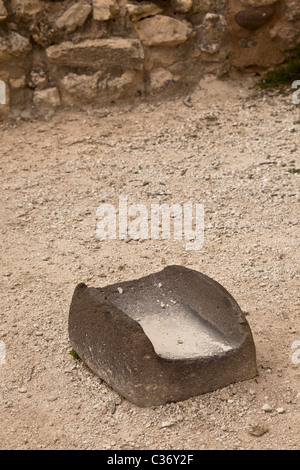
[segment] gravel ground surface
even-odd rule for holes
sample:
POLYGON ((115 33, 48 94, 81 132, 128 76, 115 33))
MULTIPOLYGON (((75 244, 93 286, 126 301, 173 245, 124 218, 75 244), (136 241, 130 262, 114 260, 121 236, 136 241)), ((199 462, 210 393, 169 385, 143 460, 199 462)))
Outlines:
POLYGON ((0 123, 2 199, 1 212, 1 260, 0 339, 6 348, 6 363, 0 364, 0 409, 1 417, 0 444, 2 449, 295 449, 299 446, 300 416, 300 345, 295 342, 300 340, 299 243, 300 174, 289 170, 300 168, 299 134, 300 130, 299 106, 292 104, 291 97, 257 91, 250 80, 222 82, 207 77, 189 97, 149 103, 127 104, 99 110, 61 112, 51 117, 0 123), (201 271, 221 283, 235 298, 247 316, 257 349, 258 377, 183 402, 148 408, 138 408, 120 396, 71 355, 67 327, 69 305, 75 286, 80 282, 97 287, 142 276, 161 269, 170 264, 179 264, 201 271), (96 235, 96 208, 105 201, 117 207, 120 194, 127 195, 129 203, 201 203, 205 204, 205 243, 200 250, 187 251, 183 240, 99 240, 96 235))

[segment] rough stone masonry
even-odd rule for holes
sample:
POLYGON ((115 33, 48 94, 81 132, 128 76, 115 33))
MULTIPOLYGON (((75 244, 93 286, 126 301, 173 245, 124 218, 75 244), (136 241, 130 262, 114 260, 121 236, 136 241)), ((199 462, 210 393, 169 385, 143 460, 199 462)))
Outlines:
POLYGON ((87 104, 108 105, 124 98, 133 100, 138 97, 159 94, 165 95, 194 86, 205 73, 220 75, 237 70, 244 72, 258 72, 284 62, 286 51, 295 49, 300 43, 300 5, 298 0, 155 0, 148 1, 103 0, 0 0, 0 80, 5 84, 6 104, 0 106, 0 116, 13 112, 17 114, 30 109, 36 112, 52 111, 62 106, 80 107, 87 104))

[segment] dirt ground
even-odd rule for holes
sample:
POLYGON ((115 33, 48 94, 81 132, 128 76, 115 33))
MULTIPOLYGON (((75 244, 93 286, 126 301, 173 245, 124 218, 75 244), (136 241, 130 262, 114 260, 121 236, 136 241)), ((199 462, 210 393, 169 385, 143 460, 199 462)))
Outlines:
POLYGON ((62 112, 43 118, 0 122, 2 199, 1 210, 1 261, 0 338, 6 349, 6 362, 0 365, 0 445, 2 449, 273 449, 295 449, 299 447, 300 421, 300 357, 295 342, 300 340, 299 245, 300 174, 288 170, 300 168, 299 134, 300 130, 299 106, 293 105, 291 97, 257 91, 250 79, 218 81, 208 77, 188 97, 159 101, 114 105, 110 108, 62 112), (178 264, 201 271, 221 283, 235 298, 247 316, 257 349, 258 377, 183 402, 148 408, 139 408, 122 398, 84 365, 69 354, 71 348, 67 330, 69 306, 75 286, 80 282, 97 287, 138 277, 157 271, 170 264, 178 264), (96 235, 96 208, 105 201, 117 207, 119 195, 128 195, 128 203, 203 203, 205 207, 205 240, 202 249, 187 251, 183 241, 165 240, 99 240, 96 235))

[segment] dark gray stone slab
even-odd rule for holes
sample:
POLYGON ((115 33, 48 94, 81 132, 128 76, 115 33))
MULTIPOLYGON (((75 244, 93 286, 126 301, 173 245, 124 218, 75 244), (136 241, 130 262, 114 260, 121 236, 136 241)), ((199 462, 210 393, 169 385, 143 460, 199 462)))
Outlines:
POLYGON ((201 273, 179 266, 169 266, 160 272, 135 280, 107 286, 103 288, 88 288, 83 282, 77 286, 73 295, 69 316, 69 335, 72 346, 83 361, 100 377, 123 396, 137 405, 143 407, 184 400, 226 386, 231 383, 252 378, 257 374, 255 348, 251 331, 246 318, 233 297, 217 282, 201 273))

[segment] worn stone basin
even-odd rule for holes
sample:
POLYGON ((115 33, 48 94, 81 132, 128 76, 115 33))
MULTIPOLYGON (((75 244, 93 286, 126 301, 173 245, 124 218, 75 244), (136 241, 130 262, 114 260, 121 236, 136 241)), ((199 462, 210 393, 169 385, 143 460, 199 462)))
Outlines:
POLYGON ((69 335, 72 346, 83 361, 99 376, 124 397, 139 406, 159 405, 175 401, 181 401, 228 385, 233 382, 249 379, 256 375, 256 355, 252 334, 245 316, 232 296, 218 283, 204 274, 179 266, 168 266, 164 270, 132 281, 128 281, 100 288, 90 288, 82 283, 77 286, 73 295, 69 316, 69 335))

